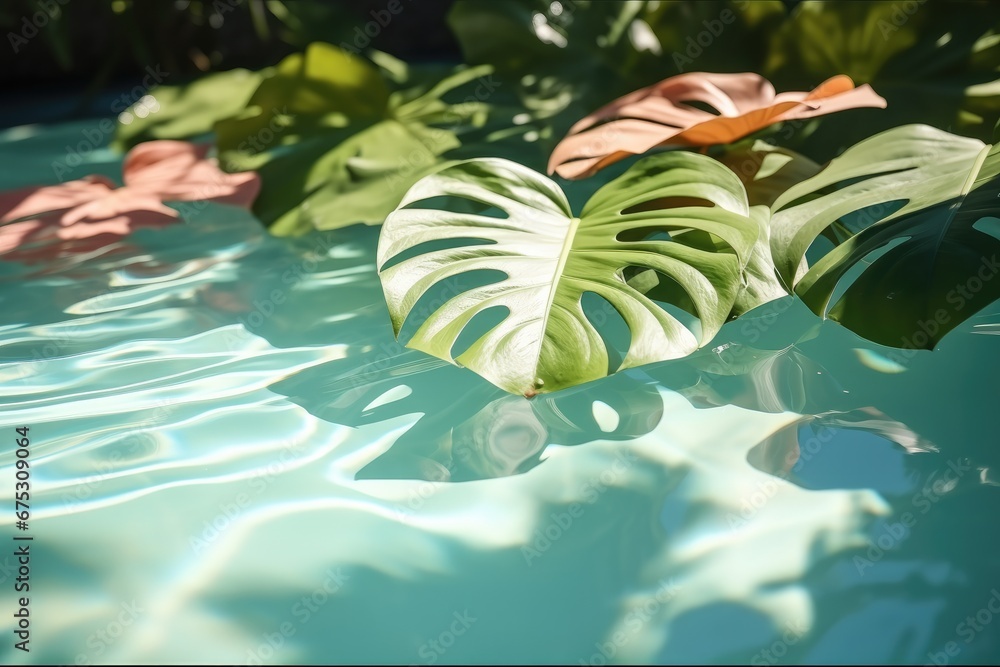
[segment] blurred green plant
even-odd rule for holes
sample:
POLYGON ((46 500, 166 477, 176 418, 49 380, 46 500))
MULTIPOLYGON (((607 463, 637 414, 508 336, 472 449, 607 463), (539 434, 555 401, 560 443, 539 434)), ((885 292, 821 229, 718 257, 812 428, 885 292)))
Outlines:
MULTIPOLYGON (((262 195, 257 212, 276 234, 302 234, 314 228, 327 229, 354 223, 379 224, 415 181, 440 163, 444 154, 460 145, 459 134, 464 126, 483 125, 489 105, 476 99, 448 104, 443 96, 489 73, 489 67, 458 69, 432 85, 421 83, 393 91, 386 76, 366 60, 335 47, 318 43, 311 45, 303 55, 294 55, 279 64, 272 75, 264 79, 249 101, 247 113, 215 124, 221 163, 229 170, 258 170, 269 187, 262 195), (272 132, 272 117, 279 119, 272 132)), ((404 65, 396 61, 390 65, 403 80, 411 79, 404 65)), ((383 63, 392 60, 382 54, 383 63)))
POLYGON ((348 40, 361 15, 359 8, 346 3, 333 3, 308 0, 178 0, 153 2, 132 0, 5 0, 0 7, 0 27, 15 59, 25 61, 22 69, 36 76, 55 76, 60 71, 85 77, 90 87, 81 104, 81 108, 117 74, 139 71, 154 63, 178 80, 232 66, 230 61, 272 60, 319 38, 335 42, 348 40), (37 38, 46 48, 37 50, 33 43, 37 38), (101 45, 99 49, 88 48, 96 39, 101 45))
POLYGON ((253 210, 275 235, 293 235, 357 223, 380 224, 414 182, 443 161, 447 153, 461 146, 460 134, 485 125, 490 111, 490 66, 467 68, 431 67, 419 72, 386 54, 372 53, 378 65, 335 46, 314 42, 303 53, 290 55, 275 67, 255 73, 238 70, 216 74, 185 86, 166 86, 153 90, 162 111, 120 125, 117 140, 122 147, 150 138, 192 138, 214 131, 221 165, 228 171, 259 171, 265 185, 253 210))
POLYGON ((963 1, 959 10, 952 4, 917 0, 909 2, 802 2, 773 35, 764 74, 788 87, 842 73, 850 75, 858 85, 869 83, 888 101, 886 111, 861 111, 851 118, 826 118, 814 136, 806 137, 796 148, 818 160, 827 160, 848 145, 887 129, 909 123, 922 123, 989 142, 993 128, 1000 117, 1000 2, 963 1))
POLYGON ((750 70, 764 59, 759 44, 767 26, 785 13, 781 2, 597 2, 586 0, 465 0, 455 3, 447 19, 468 63, 493 65, 508 91, 541 122, 539 130, 549 150, 576 120, 617 97, 683 71, 736 72, 750 70), (697 41, 702 32, 709 38, 711 48, 700 45, 697 41), (715 39, 725 31, 725 39, 715 39))
POLYGON ((126 150, 141 142, 157 139, 195 139, 209 136, 217 122, 242 112, 246 107, 250 97, 264 78, 270 75, 272 67, 258 72, 236 69, 207 75, 186 85, 161 85, 149 92, 157 100, 158 110, 154 113, 136 114, 137 104, 128 109, 126 114, 120 114, 113 147, 119 150, 126 150))
POLYGON ((869 83, 887 99, 891 114, 872 110, 855 116, 794 123, 787 129, 773 128, 767 134, 817 161, 826 161, 859 140, 893 126, 919 122, 987 141, 1000 116, 1000 3, 970 0, 958 11, 944 2, 831 2, 808 0, 789 6, 781 2, 711 2, 677 1, 595 2, 584 0, 461 0, 454 5, 448 19, 468 63, 494 65, 498 75, 528 108, 551 120, 551 143, 562 138, 571 123, 623 94, 683 72, 756 72, 774 82, 778 91, 808 89, 837 74, 848 74, 858 85, 869 83))

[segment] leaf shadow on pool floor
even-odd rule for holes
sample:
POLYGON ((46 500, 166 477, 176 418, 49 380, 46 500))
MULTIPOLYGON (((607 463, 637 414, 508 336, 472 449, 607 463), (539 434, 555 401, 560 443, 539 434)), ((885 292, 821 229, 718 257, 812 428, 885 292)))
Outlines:
POLYGON ((458 367, 428 359, 419 352, 405 351, 398 356, 344 376, 334 375, 328 367, 317 367, 270 387, 322 419, 355 427, 410 414, 421 415, 398 439, 388 451, 359 472, 358 479, 423 479, 454 482, 497 477, 524 472, 540 463, 543 450, 549 445, 570 446, 597 440, 628 440, 650 432, 663 416, 663 403, 654 385, 624 375, 531 399, 510 395, 458 367))

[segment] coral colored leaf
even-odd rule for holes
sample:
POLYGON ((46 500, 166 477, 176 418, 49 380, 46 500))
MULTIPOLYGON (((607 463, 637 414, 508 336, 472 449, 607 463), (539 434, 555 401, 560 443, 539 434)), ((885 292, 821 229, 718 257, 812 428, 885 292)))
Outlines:
POLYGON ((770 82, 754 73, 726 74, 693 72, 675 76, 620 98, 579 121, 553 152, 549 164, 549 172, 568 178, 582 178, 631 155, 637 155, 659 146, 703 146, 731 143, 772 124, 784 121, 809 118, 847 109, 865 107, 885 107, 885 101, 866 84, 856 88, 849 77, 841 75, 832 77, 810 92, 789 92, 777 94, 770 82), (691 102, 714 109, 715 113, 696 106, 691 102))
POLYGON ((230 174, 221 171, 214 162, 204 159, 209 146, 199 146, 185 142, 164 140, 141 143, 129 152, 123 163, 123 178, 127 190, 154 195, 164 201, 185 201, 208 200, 249 208, 260 190, 260 178, 253 172, 230 174))
POLYGON ((111 181, 98 176, 89 176, 83 179, 52 186, 28 187, 0 193, 0 224, 7 223, 55 212, 63 212, 107 194, 115 188, 111 181))
MULTIPOLYGON (((253 172, 227 174, 218 169, 214 161, 205 159, 208 148, 178 141, 153 141, 141 144, 128 153, 123 164, 124 187, 117 188, 107 179, 94 176, 53 186, 26 188, 0 194, 0 255, 23 261, 46 257, 45 251, 25 250, 22 246, 50 243, 71 242, 75 251, 88 251, 114 241, 141 227, 159 227, 178 221, 179 214, 163 202, 207 200, 249 208, 260 190, 260 178, 253 172)), ((58 254, 66 249, 53 246, 50 254, 58 254)))

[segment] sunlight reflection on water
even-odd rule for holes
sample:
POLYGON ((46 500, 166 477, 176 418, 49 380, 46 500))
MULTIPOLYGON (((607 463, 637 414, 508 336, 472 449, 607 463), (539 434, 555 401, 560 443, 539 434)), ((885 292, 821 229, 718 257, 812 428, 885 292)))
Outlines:
MULTIPOLYGON (((449 631, 457 617, 477 619, 438 658, 443 661, 641 662, 750 661, 795 629, 783 660, 836 661, 847 641, 854 658, 915 661, 947 639, 996 569, 994 550, 982 548, 997 490, 981 483, 994 466, 990 412, 995 393, 969 380, 998 365, 988 336, 970 337, 975 319, 898 374, 872 367, 878 351, 860 355, 858 339, 832 323, 818 324, 800 304, 728 325, 710 346, 686 359, 657 364, 532 400, 507 395, 471 373, 402 347, 394 339, 373 265, 377 229, 355 228, 288 241, 266 237, 254 219, 214 206, 189 225, 132 235, 114 252, 61 260, 49 268, 6 267, 0 297, 11 324, 0 329, 1 424, 32 427, 35 575, 46 584, 32 604, 39 621, 37 662, 421 662, 421 646, 449 631), (894 617, 907 646, 892 655, 863 628, 875 613, 894 617), (904 537, 879 541, 907 511, 917 518, 904 537), (124 611, 137 610, 112 641, 96 640, 124 611), (893 580, 889 574, 904 566, 914 575, 893 580), (919 388, 950 386, 948 396, 919 388)), ((988 662, 997 643, 984 634, 961 657, 988 662)), ((0 459, 4 475, 12 475, 14 454, 7 448, 0 459)))

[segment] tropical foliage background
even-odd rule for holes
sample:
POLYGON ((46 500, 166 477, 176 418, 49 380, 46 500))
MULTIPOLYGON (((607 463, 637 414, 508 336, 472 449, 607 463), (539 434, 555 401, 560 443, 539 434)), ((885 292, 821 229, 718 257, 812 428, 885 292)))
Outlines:
MULTIPOLYGON (((998 151, 991 145, 1000 115, 1000 5, 990 2, 714 2, 479 0, 428 4, 441 13, 461 58, 419 58, 374 48, 379 38, 419 29, 420 0, 401 0, 350 8, 348 3, 217 2, 139 3, 118 1, 97 3, 123 34, 92 85, 124 62, 165 62, 178 73, 118 117, 115 146, 123 152, 152 139, 210 143, 223 172, 260 174, 261 188, 252 210, 275 235, 296 235, 355 224, 382 225, 378 265, 394 330, 414 347, 465 366, 510 392, 532 395, 594 380, 618 369, 685 355, 711 342, 724 323, 776 298, 797 298, 866 339, 888 346, 931 350, 948 331, 1000 296, 995 256, 1000 239, 998 151), (213 39, 240 21, 252 27, 268 66, 239 66, 213 39), (471 286, 419 323, 406 318, 436 282, 466 274, 471 286), (199 34, 198 48, 177 54, 168 39, 147 39, 142 26, 170 25, 199 34), (615 318, 619 325, 595 326, 595 308, 615 318)), ((42 31, 55 63, 71 66, 73 10, 67 5, 42 31)), ((24 11, 5 8, 0 24, 15 31, 24 11)))

